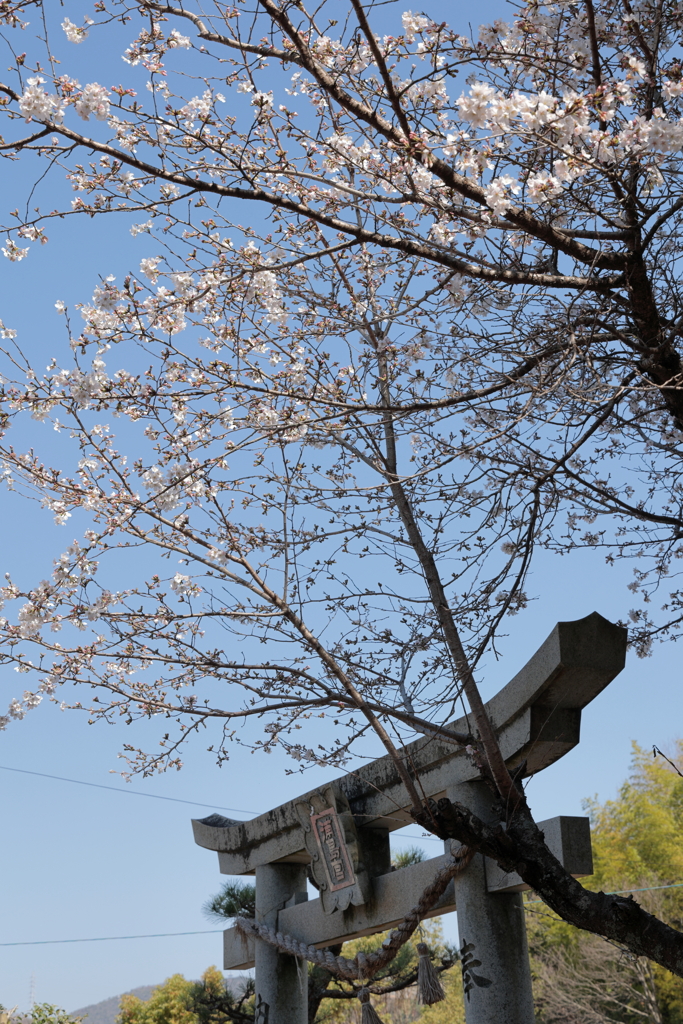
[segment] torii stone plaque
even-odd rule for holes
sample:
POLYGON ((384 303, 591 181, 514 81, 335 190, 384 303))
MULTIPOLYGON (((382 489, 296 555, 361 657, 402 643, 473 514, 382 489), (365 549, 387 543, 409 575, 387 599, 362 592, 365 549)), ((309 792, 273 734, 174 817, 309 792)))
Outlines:
MULTIPOLYGON (((238 822, 215 815, 193 822, 195 842, 218 853, 220 870, 226 875, 256 875, 256 920, 318 948, 388 929, 404 918, 448 858, 447 854, 392 873, 388 833, 411 823, 409 798, 391 759, 384 757, 250 821, 238 822), (308 901, 305 872, 308 864, 321 891, 320 898, 308 901)), ((578 744, 581 711, 625 666, 626 630, 593 613, 582 620, 559 623, 528 663, 486 706, 508 767, 515 768, 526 762, 524 773, 528 777, 549 766, 578 744)), ((516 874, 505 875, 498 865, 477 854, 464 873, 454 879, 428 917, 457 910, 467 1024, 535 1024, 521 891, 528 888, 516 874)), ((258 939, 246 939, 233 928, 224 932, 224 969, 255 968, 258 1024, 307 1024, 306 967, 258 939)), ((485 821, 492 821, 491 796, 464 750, 432 734, 418 738, 403 749, 427 799, 446 796, 465 805, 485 821)), ((561 817, 540 823, 548 845, 573 876, 593 873, 587 818, 561 817)), ((465 718, 449 724, 454 732, 469 732, 465 718)))
POLYGON ((373 865, 366 865, 360 845, 356 824, 347 798, 338 786, 330 785, 298 802, 297 809, 303 832, 305 846, 311 860, 311 874, 320 894, 321 905, 324 913, 330 914, 337 910, 345 911, 351 905, 364 905, 371 896, 372 890, 373 865))

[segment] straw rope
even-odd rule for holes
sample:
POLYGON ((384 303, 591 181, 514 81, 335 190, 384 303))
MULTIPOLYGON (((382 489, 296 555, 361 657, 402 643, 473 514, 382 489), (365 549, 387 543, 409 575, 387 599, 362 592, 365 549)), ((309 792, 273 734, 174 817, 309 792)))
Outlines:
POLYGON ((409 939, 425 916, 434 906, 445 891, 450 881, 465 870, 476 852, 462 845, 453 856, 453 861, 440 870, 421 896, 418 902, 398 926, 391 931, 379 950, 366 954, 361 952, 353 960, 332 954, 329 949, 318 949, 252 919, 241 917, 236 919, 235 927, 245 937, 250 934, 286 953, 327 969, 331 973, 346 980, 358 980, 365 982, 370 979, 393 959, 398 951, 409 939))

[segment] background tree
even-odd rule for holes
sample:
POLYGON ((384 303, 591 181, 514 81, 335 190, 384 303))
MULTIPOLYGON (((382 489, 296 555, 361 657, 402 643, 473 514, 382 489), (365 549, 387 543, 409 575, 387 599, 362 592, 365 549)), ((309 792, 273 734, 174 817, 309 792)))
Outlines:
POLYGON ((17 1013, 17 1007, 8 1010, 0 1004, 0 1023, 5 1024, 51 1024, 80 1024, 85 1018, 75 1017, 62 1009, 52 1004, 42 1002, 33 1004, 29 1014, 17 1013))
POLYGON ((233 919, 239 916, 254 918, 255 914, 255 886, 248 883, 241 882, 227 881, 219 892, 208 899, 203 908, 204 913, 209 919, 222 921, 233 919))
POLYGON ((204 973, 200 982, 187 981, 182 975, 176 974, 156 988, 148 1000, 143 1001, 131 994, 121 996, 121 1007, 116 1024, 226 1024, 231 1021, 237 1024, 254 1024, 254 986, 251 978, 239 985, 239 991, 234 993, 217 968, 209 967, 204 973))
MULTIPOLYGON (((683 1020, 683 986, 681 979, 642 958, 631 957, 619 947, 554 920, 538 901, 527 906, 527 922, 535 981, 535 1000, 540 1019, 549 1024, 589 1022, 596 1024, 629 1024, 638 1020, 652 1024, 681 1024, 683 1020)), ((676 772, 676 766, 683 767, 683 743, 678 741, 673 766, 634 745, 632 772, 621 788, 618 798, 600 805, 594 800, 585 804, 591 812, 595 875, 584 882, 591 888, 612 892, 632 888, 646 909, 680 929, 683 923, 683 864, 680 859, 683 840, 683 779, 676 772)))
POLYGON ((541 1019, 549 1024, 616 1024, 629 1024, 638 1020, 650 1024, 663 1024, 663 1018, 659 1008, 652 969, 647 961, 637 958, 630 961, 620 952, 610 947, 600 938, 586 934, 579 938, 573 948, 557 948, 546 951, 536 962, 537 997, 535 1001, 541 1019))
POLYGON ((454 971, 446 974, 443 980, 446 997, 444 1001, 431 1006, 423 1007, 419 1018, 420 1024, 465 1024, 465 1014, 461 972, 454 971))
MULTIPOLYGON (((342 765, 383 745, 403 779, 415 818, 438 835, 457 838, 519 873, 563 917, 683 975, 683 938, 630 901, 587 892, 552 858, 502 757, 476 683, 477 664, 494 645, 505 617, 525 608, 528 571, 536 549, 602 548, 608 559, 634 557, 632 641, 643 655, 656 635, 678 636, 682 599, 672 567, 682 550, 680 300, 681 8, 670 0, 606 0, 559 7, 529 3, 473 40, 430 16, 360 4, 289 5, 267 0, 200 7, 101 0, 95 25, 45 21, 47 35, 28 41, 2 91, 7 128, 2 152, 44 180, 65 170, 71 199, 14 211, 4 249, 8 261, 22 260, 53 217, 141 213, 134 232, 155 236, 143 261, 120 282, 104 275, 76 322, 60 301, 73 354, 39 372, 16 347, 9 327, 3 402, 6 426, 26 415, 67 425, 72 443, 72 464, 49 467, 35 450, 3 446, 7 481, 47 507, 59 523, 83 521, 83 533, 57 558, 51 577, 27 589, 7 581, 2 661, 40 680, 10 703, 5 725, 68 682, 94 686, 93 718, 165 716, 161 754, 127 747, 133 771, 180 764, 179 746, 205 726, 218 725, 210 747, 223 760, 232 741, 288 751, 296 764, 342 765), (449 737, 467 748, 498 802, 499 827, 491 829, 460 806, 425 807, 398 748, 409 734, 443 735, 460 698, 469 710, 472 734, 449 737), (78 79, 78 44, 119 38, 119 23, 136 34, 125 50, 130 79, 116 90, 78 79), (657 613, 647 603, 660 589, 667 592, 657 613)), ((11 32, 38 1, 1 9, 11 32)))

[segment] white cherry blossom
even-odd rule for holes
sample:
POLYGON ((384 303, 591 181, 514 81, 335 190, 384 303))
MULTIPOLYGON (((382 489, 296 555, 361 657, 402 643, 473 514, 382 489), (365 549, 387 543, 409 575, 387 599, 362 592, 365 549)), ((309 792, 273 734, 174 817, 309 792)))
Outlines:
POLYGON ((61 24, 61 26, 69 42, 77 44, 87 39, 89 32, 83 27, 76 26, 67 16, 61 24))
POLYGON ((29 249, 19 247, 12 238, 7 238, 5 246, 2 247, 2 252, 4 256, 12 262, 17 262, 22 260, 28 255, 29 249))
POLYGON ((33 119, 41 121, 59 123, 63 117, 65 106, 64 101, 56 95, 50 94, 42 87, 45 83, 45 79, 39 76, 35 76, 27 79, 27 87, 19 100, 18 107, 27 122, 33 119))
POLYGON ((155 257, 143 258, 140 262, 140 270, 151 282, 153 285, 158 280, 159 274, 158 266, 161 261, 161 257, 155 257))
POLYGON ((177 29, 173 29, 169 35, 168 40, 168 44, 170 48, 183 48, 187 49, 191 48, 191 41, 189 37, 180 33, 177 29))
POLYGON ((92 114, 97 120, 105 120, 109 117, 110 109, 109 91, 104 87, 96 83, 90 83, 85 86, 81 94, 74 104, 74 108, 81 118, 87 121, 92 114))

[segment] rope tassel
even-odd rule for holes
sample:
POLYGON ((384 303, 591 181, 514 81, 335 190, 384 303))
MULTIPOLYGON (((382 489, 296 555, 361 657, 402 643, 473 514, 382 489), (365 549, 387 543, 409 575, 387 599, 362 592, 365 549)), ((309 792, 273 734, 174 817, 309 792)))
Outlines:
POLYGON ((416 945, 419 956, 418 967, 418 988, 417 1001, 422 1004, 431 1005, 443 1001, 445 997, 445 992, 439 977, 431 961, 429 949, 425 943, 421 942, 416 945))
MULTIPOLYGON (((357 994, 361 1004, 361 1024, 383 1024, 370 1002, 370 993, 366 983, 395 958, 398 951, 414 933, 421 921, 443 895, 450 880, 465 871, 474 854, 474 850, 462 845, 456 852, 452 852, 453 860, 442 868, 423 892, 418 902, 391 933, 379 949, 367 954, 360 951, 352 961, 340 955, 334 956, 330 949, 322 950, 249 918, 239 917, 235 919, 235 928, 242 937, 253 936, 286 953, 323 967, 336 977, 349 981, 357 980, 362 984, 357 994)), ((427 947, 422 943, 417 946, 420 953, 418 968, 419 1000, 427 1005, 445 999, 445 994, 437 973, 431 964, 427 947), (424 956, 419 948, 424 948, 424 956)))
POLYGON ((358 993, 358 997, 361 1004, 361 1024, 382 1024, 381 1020, 370 1001, 370 993, 368 987, 362 987, 358 993))

